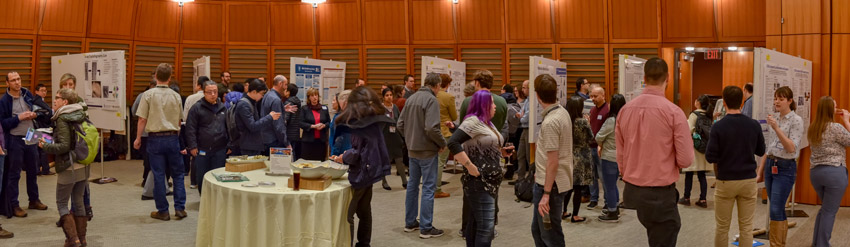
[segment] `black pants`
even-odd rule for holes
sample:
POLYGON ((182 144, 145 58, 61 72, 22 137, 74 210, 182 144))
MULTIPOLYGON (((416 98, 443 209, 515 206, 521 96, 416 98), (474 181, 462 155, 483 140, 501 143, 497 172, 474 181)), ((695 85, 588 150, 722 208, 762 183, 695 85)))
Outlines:
POLYGON ((372 192, 372 184, 367 187, 358 189, 352 188, 352 199, 350 202, 347 218, 351 228, 352 244, 354 241, 354 217, 355 213, 360 222, 357 226, 357 233, 356 235, 357 243, 351 246, 363 246, 365 247, 370 246, 372 227, 372 212, 371 208, 372 192))
POLYGON ((684 198, 690 198, 691 194, 691 190, 693 186, 693 177, 694 173, 696 173, 700 184, 700 195, 699 200, 706 200, 707 188, 706 171, 697 171, 699 172, 685 172, 685 179, 684 198))
POLYGON ((662 187, 641 187, 626 183, 623 196, 630 206, 636 209, 639 222, 644 226, 647 232, 649 246, 654 247, 672 247, 676 246, 677 236, 681 226, 681 221, 677 206, 678 194, 674 184, 662 187))
POLYGON ((302 152, 300 158, 307 160, 312 160, 325 161, 327 158, 327 154, 328 142, 319 140, 320 141, 306 142, 302 142, 301 145, 302 152))
POLYGON ((292 150, 293 161, 300 159, 301 155, 301 142, 298 140, 289 140, 292 150))
MULTIPOLYGON (((513 155, 507 159, 507 163, 506 170, 504 177, 508 179, 512 178, 515 173, 519 168, 518 163, 518 159, 517 155, 513 155)), ((520 137, 522 133, 523 129, 518 128, 516 132, 509 137, 508 142, 512 143, 515 147, 514 154, 516 154, 519 147, 520 137)))
POLYGON ((39 174, 47 175, 50 171, 50 168, 47 154, 43 149, 39 148, 38 147, 39 161, 39 165, 40 167, 39 174))
POLYGON ((572 197, 572 202, 573 206, 572 215, 577 217, 581 206, 581 197, 583 191, 588 191, 588 186, 584 185, 574 185, 572 190, 567 192, 564 200, 563 207, 564 208, 563 212, 568 212, 568 203, 572 195, 575 194, 575 197, 572 197))

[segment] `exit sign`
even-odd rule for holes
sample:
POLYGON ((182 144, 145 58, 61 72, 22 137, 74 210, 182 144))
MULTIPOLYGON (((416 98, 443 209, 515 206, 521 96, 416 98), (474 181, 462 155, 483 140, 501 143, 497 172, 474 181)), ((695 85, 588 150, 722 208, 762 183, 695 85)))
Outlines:
POLYGON ((722 49, 707 49, 704 54, 705 54, 704 60, 718 60, 722 59, 722 49))

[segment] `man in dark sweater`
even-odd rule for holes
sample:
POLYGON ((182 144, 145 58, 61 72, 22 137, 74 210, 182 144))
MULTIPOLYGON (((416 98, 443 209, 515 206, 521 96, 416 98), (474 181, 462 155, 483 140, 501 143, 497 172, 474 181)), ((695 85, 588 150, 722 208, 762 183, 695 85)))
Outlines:
POLYGON ((765 152, 765 144, 761 127, 757 121, 741 114, 741 106, 743 95, 741 88, 734 86, 727 86, 723 91, 723 102, 727 109, 727 116, 715 123, 711 129, 705 155, 707 161, 716 164, 717 181, 715 193, 715 213, 716 223, 715 246, 727 246, 729 241, 728 234, 733 208, 737 202, 738 208, 739 242, 748 245, 753 242, 752 229, 752 222, 757 198, 757 183, 756 172, 757 164, 753 155, 763 156, 765 152))

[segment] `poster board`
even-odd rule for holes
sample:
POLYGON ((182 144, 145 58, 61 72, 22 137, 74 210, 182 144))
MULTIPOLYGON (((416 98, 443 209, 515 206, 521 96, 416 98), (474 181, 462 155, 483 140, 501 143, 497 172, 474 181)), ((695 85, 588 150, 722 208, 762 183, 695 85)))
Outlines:
POLYGON ((763 132, 766 136, 770 127, 766 121, 768 114, 778 118, 779 113, 773 109, 774 91, 780 87, 787 86, 792 89, 796 106, 796 114, 800 116, 804 123, 804 137, 798 150, 808 146, 808 141, 805 137, 811 120, 812 93, 812 62, 808 60, 765 48, 755 48, 754 55, 754 72, 753 85, 754 89, 753 100, 753 117, 761 124, 763 132))
POLYGON ((644 76, 644 66, 647 60, 634 56, 619 54, 618 89, 619 93, 623 95, 627 102, 640 95, 645 87, 644 76))
POLYGON ((292 57, 290 60, 290 81, 295 83, 299 89, 297 96, 302 102, 307 102, 306 91, 310 88, 318 88, 320 93, 321 103, 327 105, 331 105, 333 96, 344 90, 345 82, 345 71, 346 63, 334 61, 292 57))
POLYGON ((100 129, 120 131, 125 131, 126 103, 126 62, 123 51, 104 51, 51 57, 51 70, 52 92, 57 92, 61 86, 59 81, 63 74, 70 73, 76 77, 76 85, 75 89, 78 95, 84 100, 88 107, 88 115, 93 124, 100 129))
MULTIPOLYGON (((569 94, 567 90, 567 63, 542 57, 531 56, 529 64, 529 97, 528 97, 530 109, 538 109, 538 104, 537 97, 534 86, 534 79, 538 76, 544 74, 548 74, 556 79, 558 87, 558 103, 562 105, 565 104, 569 94)), ((537 124, 529 124, 529 132, 535 134, 529 135, 529 143, 536 143, 537 136, 539 132, 537 124)), ((529 110, 529 123, 537 123, 542 116, 537 116, 537 111, 533 110, 529 110)))
POLYGON ((210 56, 203 56, 193 61, 193 82, 192 80, 193 88, 193 94, 196 87, 197 89, 197 84, 199 76, 206 76, 212 80, 210 69, 210 56))
POLYGON ((422 56, 421 59, 422 69, 422 73, 420 76, 420 86, 424 86, 424 81, 428 73, 448 74, 453 79, 448 89, 447 92, 455 97, 456 109, 460 110, 465 97, 463 91, 466 84, 466 63, 434 57, 422 56))

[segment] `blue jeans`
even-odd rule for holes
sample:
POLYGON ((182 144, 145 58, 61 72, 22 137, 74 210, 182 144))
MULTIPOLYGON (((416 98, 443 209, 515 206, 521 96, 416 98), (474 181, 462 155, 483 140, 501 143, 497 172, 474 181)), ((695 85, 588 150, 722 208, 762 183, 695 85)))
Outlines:
POLYGON ((819 198, 823 203, 817 215, 814 229, 812 246, 830 246, 829 242, 833 229, 836 215, 839 209, 840 204, 848 184, 848 172, 846 167, 842 166, 839 167, 826 165, 821 165, 812 167, 810 175, 811 182, 819 198))
POLYGON ((420 221, 420 232, 423 233, 433 228, 432 224, 434 205, 434 195, 436 188, 436 175, 438 163, 438 155, 429 158, 421 159, 410 157, 410 162, 409 169, 410 177, 407 188, 405 203, 405 222, 406 226, 414 225, 418 211, 420 221), (422 185, 421 203, 417 198, 419 192, 420 178, 422 185))
POLYGON ((465 191, 466 202, 469 206, 472 219, 469 220, 464 230, 467 246, 491 246, 491 242, 494 237, 495 223, 495 198, 486 191, 465 191))
POLYGON ((565 246, 565 239, 561 224, 561 216, 563 212, 563 201, 565 197, 565 193, 560 193, 555 183, 553 185, 549 199, 549 206, 550 208, 549 215, 551 222, 551 230, 545 230, 542 218, 538 210, 539 203, 543 195, 543 186, 535 183, 533 190, 533 198, 532 202, 533 206, 532 235, 536 246, 555 247, 561 247, 565 246))
POLYGON ((617 184, 619 177, 618 163, 602 159, 601 164, 602 179, 604 186, 604 191, 605 207, 610 211, 614 211, 617 209, 619 202, 619 192, 617 184))
POLYGON ((785 221, 786 219, 785 205, 795 182, 796 176, 796 161, 790 160, 775 160, 767 158, 765 163, 764 172, 764 181, 770 203, 769 218, 773 221, 785 221), (772 174, 772 167, 777 166, 778 174, 772 174))
MULTIPOLYGON (((2 192, 4 187, 3 179, 4 175, 5 165, 5 161, 6 155, 0 155, 0 192, 2 192)), ((0 136, 0 138, 5 138, 1 136, 0 136)), ((2 148, 1 146, 0 148, 2 148)), ((5 149, 4 151, 6 151, 5 149)))
POLYGON ((203 180, 205 174, 210 171, 214 169, 220 168, 225 166, 225 162, 227 157, 226 153, 228 149, 224 148, 217 151, 207 151, 202 155, 200 150, 198 154, 194 159, 195 165, 195 178, 197 182, 199 194, 202 192, 203 180))
MULTIPOLYGON (((594 178, 592 184, 589 186, 590 190, 590 202, 598 202, 600 189, 599 186, 598 179, 602 177, 600 158, 596 149, 591 151, 592 155, 594 178)), ((605 188, 603 183, 603 192, 605 188)))
POLYGON ((148 137, 147 150, 154 179, 154 198, 157 210, 161 213, 168 213, 169 209, 168 202, 166 196, 166 180, 165 169, 171 169, 171 177, 174 185, 173 192, 175 210, 180 211, 185 209, 186 194, 185 196, 183 156, 180 153, 179 138, 176 134, 171 136, 152 136, 148 137))
POLYGON ((8 175, 8 180, 5 185, 9 204, 11 208, 18 207, 20 203, 18 199, 19 195, 19 181, 21 178, 21 172, 26 171, 26 178, 27 192, 30 202, 40 201, 39 197, 37 179, 39 158, 38 157, 37 145, 26 145, 22 136, 12 136, 6 143, 7 149, 9 166, 7 171, 8 175))

